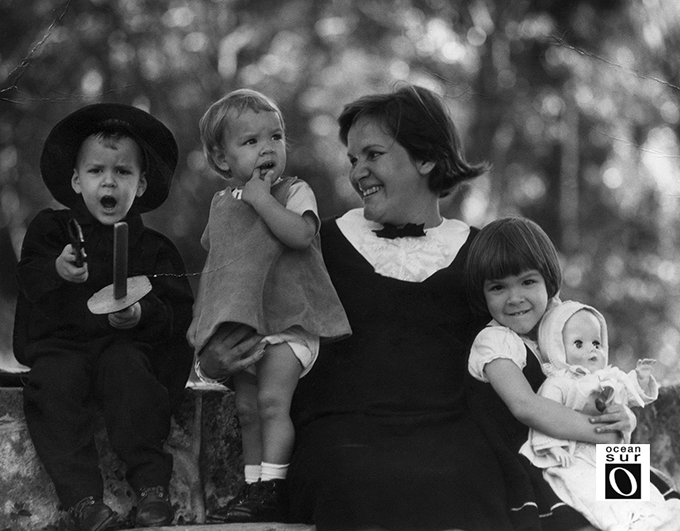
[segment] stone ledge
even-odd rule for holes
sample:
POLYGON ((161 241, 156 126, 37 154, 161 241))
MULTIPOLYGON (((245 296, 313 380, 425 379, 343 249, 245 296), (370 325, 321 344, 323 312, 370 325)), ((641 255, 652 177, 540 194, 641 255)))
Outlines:
MULTIPOLYGON (((167 447, 174 457, 174 468, 170 488, 176 511, 175 525, 164 529, 178 531, 311 531, 314 527, 280 523, 205 525, 205 513, 224 504, 234 495, 242 480, 241 442, 232 393, 220 387, 189 388, 174 419, 167 447)), ((61 516, 53 486, 36 455, 24 422, 21 388, 0 388, 0 531, 36 531, 56 523, 61 516)), ((638 425, 632 442, 651 444, 651 463, 680 486, 680 387, 661 388, 659 399, 645 408, 637 411, 638 425)), ((134 507, 135 497, 124 479, 125 467, 111 449, 102 423, 97 431, 97 445, 100 453, 105 484, 105 501, 123 517, 134 507)))
MULTIPOLYGON (((314 531, 316 527, 302 524, 287 524, 272 522, 270 523, 243 523, 223 524, 201 525, 182 526, 182 525, 162 527, 153 529, 165 531, 314 531)), ((141 528, 136 531, 149 531, 149 528, 141 528)))
POLYGON ((632 437, 632 442, 650 444, 651 461, 652 465, 668 476, 674 483, 676 487, 680 488, 680 385, 661 387, 658 400, 642 408, 636 408, 635 412, 638 419, 638 426, 632 437))
MULTIPOLYGON (((178 411, 173 419, 171 433, 165 446, 175 458, 170 488, 171 498, 176 509, 175 524, 204 524, 206 512, 224 504, 235 494, 242 480, 241 444, 238 423, 234 414, 233 393, 220 388, 188 388, 178 411)), ((21 388, 0 388, 0 530, 33 531, 55 523, 64 513, 60 512, 54 488, 35 452, 23 416, 21 388)), ((137 502, 125 479, 125 466, 109 446, 102 421, 96 435, 105 485, 105 501, 124 518, 137 502)))

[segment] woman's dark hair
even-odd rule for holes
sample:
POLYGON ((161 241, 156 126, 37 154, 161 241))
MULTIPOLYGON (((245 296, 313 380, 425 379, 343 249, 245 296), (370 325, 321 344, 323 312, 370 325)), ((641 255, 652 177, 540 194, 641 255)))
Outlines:
POLYGON ((436 165, 429 175, 429 188, 440 197, 446 196, 460 183, 478 176, 490 169, 487 163, 475 165, 470 164, 465 160, 461 143, 457 130, 442 99, 430 90, 418 86, 406 85, 390 93, 365 96, 345 106, 338 119, 340 139, 346 147, 350 128, 357 120, 364 117, 372 119, 381 124, 387 131, 409 154, 415 161, 432 162, 436 165))
POLYGON ((484 291, 484 283, 488 280, 499 280, 509 276, 516 276, 527 270, 538 270, 545 281, 549 299, 559 292, 562 280, 562 275, 557 250, 547 234, 533 221, 519 217, 508 217, 496 220, 485 226, 473 240, 467 258, 465 272, 469 300, 473 310, 482 313, 488 312, 484 291))

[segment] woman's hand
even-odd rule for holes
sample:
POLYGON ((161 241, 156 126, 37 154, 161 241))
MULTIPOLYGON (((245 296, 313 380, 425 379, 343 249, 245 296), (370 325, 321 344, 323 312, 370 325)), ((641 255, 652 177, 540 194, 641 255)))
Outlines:
POLYGON ((590 417, 590 422, 598 425, 595 430, 598 433, 614 433, 624 437, 624 440, 629 439, 630 435, 637 425, 637 419, 631 410, 627 407, 621 404, 615 403, 611 403, 605 410, 602 415, 590 417))
POLYGON ((264 354, 264 348, 252 349, 262 340, 263 336, 259 335, 249 326, 236 323, 223 323, 213 335, 208 342, 201 350, 198 355, 201 371, 204 376, 216 380, 225 380, 257 362, 264 354))
POLYGON ((60 277, 69 282, 78 283, 84 283, 88 277, 88 269, 87 262, 84 262, 82 267, 76 266, 76 259, 77 259, 75 251, 71 244, 67 244, 55 262, 55 267, 57 272, 60 277))

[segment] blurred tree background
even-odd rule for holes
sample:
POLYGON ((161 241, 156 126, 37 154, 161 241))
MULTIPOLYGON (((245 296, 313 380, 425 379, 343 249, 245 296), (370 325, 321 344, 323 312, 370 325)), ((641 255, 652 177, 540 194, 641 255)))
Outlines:
POLYGON ((677 217, 680 188, 680 53, 680 3, 657 0, 521 0, 509 2, 441 0, 0 0, 0 353, 5 365, 11 364, 11 332, 15 297, 14 270, 27 224, 41 208, 57 206, 43 185, 38 166, 41 146, 51 127, 68 113, 90 102, 123 102, 144 108, 166 123, 177 136, 181 158, 169 201, 146 217, 147 223, 175 239, 191 272, 199 272, 206 256, 199 243, 213 193, 225 185, 207 167, 201 152, 197 122, 209 104, 230 90, 250 86, 277 99, 286 118, 290 146, 288 172, 307 180, 315 190, 323 218, 360 205, 347 181, 348 165, 334 122, 344 104, 367 93, 392 90, 400 81, 422 84, 444 95, 463 137, 470 161, 489 160, 494 169, 443 203, 444 214, 480 226, 501 215, 522 214, 540 223, 560 247, 565 273, 563 296, 598 306, 610 323, 611 360, 628 370, 640 356, 658 358, 657 375, 665 383, 680 383, 680 255, 677 217))

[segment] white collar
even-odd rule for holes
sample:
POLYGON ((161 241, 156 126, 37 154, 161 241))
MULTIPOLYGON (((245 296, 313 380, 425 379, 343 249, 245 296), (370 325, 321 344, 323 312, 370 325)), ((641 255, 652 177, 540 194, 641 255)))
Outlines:
POLYGON ((337 224, 342 233, 352 245, 374 268, 376 272, 384 276, 410 282, 421 282, 439 270, 449 266, 453 261, 461 247, 466 243, 471 228, 460 220, 443 219, 440 225, 425 230, 426 237, 405 237, 392 240, 379 237, 372 231, 382 229, 382 224, 364 218, 362 207, 349 211, 337 219, 337 224))

